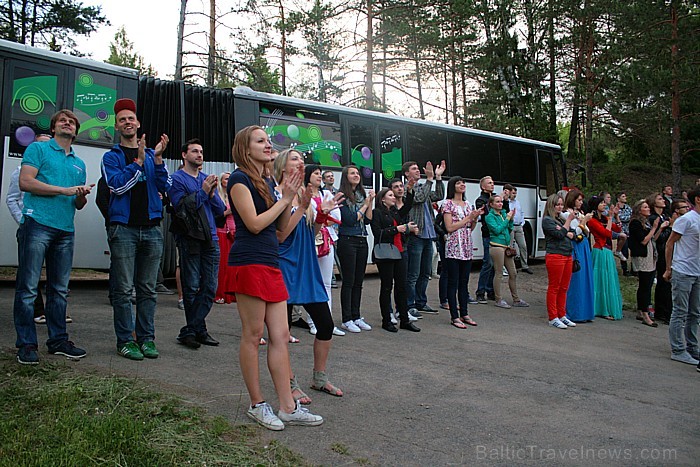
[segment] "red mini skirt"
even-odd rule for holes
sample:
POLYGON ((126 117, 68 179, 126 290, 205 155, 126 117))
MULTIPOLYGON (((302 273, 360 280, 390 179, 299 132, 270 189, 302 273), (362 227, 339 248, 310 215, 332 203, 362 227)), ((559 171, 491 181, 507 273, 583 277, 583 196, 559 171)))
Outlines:
POLYGON ((225 289, 227 294, 234 294, 238 293, 259 298, 267 302, 274 303, 287 300, 289 296, 280 269, 265 265, 253 264, 254 265, 235 266, 231 266, 227 276, 228 282, 225 289))

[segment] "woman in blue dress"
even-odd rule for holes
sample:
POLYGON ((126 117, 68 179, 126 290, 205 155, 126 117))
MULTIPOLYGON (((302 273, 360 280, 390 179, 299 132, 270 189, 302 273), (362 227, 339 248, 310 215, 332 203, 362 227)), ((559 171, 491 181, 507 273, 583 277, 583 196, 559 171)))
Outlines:
POLYGON ((571 280, 567 294, 566 309, 568 319, 574 322, 588 322, 593 321, 595 316, 593 299, 594 295, 594 286, 591 250, 589 237, 590 233, 586 224, 593 214, 584 215, 582 211, 584 200, 584 194, 579 189, 573 189, 567 193, 565 200, 565 210, 560 214, 564 220, 569 216, 568 210, 572 209, 574 218, 570 224, 570 228, 575 230, 576 235, 572 241, 573 245, 573 258, 579 262, 580 270, 572 274, 571 280))
MULTIPOLYGON (((328 381, 326 368, 334 326, 328 303, 328 297, 318 262, 315 241, 316 233, 325 222, 329 212, 337 207, 339 201, 343 197, 342 193, 317 205, 318 212, 314 212, 311 204, 312 190, 308 185, 292 200, 292 213, 289 221, 284 229, 278 232, 280 267, 289 296, 287 304, 288 323, 291 327, 292 306, 297 305, 303 306, 315 324, 317 331, 314 343, 314 364, 311 388, 340 398, 344 393, 328 381)), ((303 157, 301 153, 291 148, 280 152, 274 163, 274 174, 277 181, 283 186, 286 173, 296 173, 303 165, 303 157)), ((294 398, 303 404, 308 404, 312 401, 301 389, 290 366, 290 383, 294 398)), ((275 191, 281 196, 281 187, 275 191)))

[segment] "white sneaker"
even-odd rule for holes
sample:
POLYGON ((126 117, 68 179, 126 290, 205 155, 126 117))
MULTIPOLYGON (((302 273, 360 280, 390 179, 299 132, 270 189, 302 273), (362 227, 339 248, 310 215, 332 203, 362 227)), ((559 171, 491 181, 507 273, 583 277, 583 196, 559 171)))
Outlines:
POLYGON ((564 317, 559 320, 565 325, 568 327, 576 327, 576 323, 575 323, 567 318, 569 317, 564 317))
POLYGON ((356 320, 355 319, 354 323, 357 327, 363 331, 369 331, 373 328, 364 321, 364 318, 360 318, 356 320))
POLYGON ((399 313, 395 311, 390 313, 390 319, 391 323, 395 325, 398 324, 397 318, 396 317, 398 314, 399 313))
POLYGON ((317 329, 313 321, 309 320, 309 322, 307 323, 309 326, 309 330, 310 334, 315 335, 317 334, 317 329))
POLYGON ((497 307, 508 309, 512 308, 511 307, 505 300, 501 299, 501 300, 495 303, 494 305, 497 307))
POLYGON ((263 402, 256 405, 255 407, 251 406, 247 412, 247 416, 262 426, 274 431, 279 431, 284 429, 284 423, 275 415, 271 406, 267 402, 263 402))
POLYGON ((549 321, 550 325, 559 329, 567 329, 568 327, 567 325, 562 322, 559 318, 555 318, 555 319, 549 321))
POLYGON ((621 262, 626 262, 627 260, 627 258, 623 255, 621 251, 616 251, 615 250, 614 255, 618 257, 621 262))
POLYGON ((416 317, 409 313, 408 312, 408 316, 409 322, 419 321, 417 320, 420 319, 416 317))
POLYGON ((340 336, 345 336, 346 333, 338 328, 339 327, 334 327, 333 331, 333 335, 340 336))
POLYGON ((349 332, 354 333, 360 333, 361 329, 352 321, 348 321, 341 324, 341 328, 344 329, 349 332))
POLYGON ((299 401, 296 401, 296 408, 293 412, 288 414, 282 410, 278 411, 278 415, 277 420, 291 425, 310 426, 317 426, 323 424, 323 419, 321 416, 310 413, 309 410, 301 406, 299 401))
POLYGON ((504 265, 502 273, 502 275, 505 277, 509 276, 509 274, 507 270, 504 265))

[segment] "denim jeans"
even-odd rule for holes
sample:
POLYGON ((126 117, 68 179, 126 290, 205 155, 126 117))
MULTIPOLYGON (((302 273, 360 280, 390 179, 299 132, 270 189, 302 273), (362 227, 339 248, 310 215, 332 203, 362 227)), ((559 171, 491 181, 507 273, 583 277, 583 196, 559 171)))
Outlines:
POLYGON ((360 309, 361 303, 363 282, 367 263, 367 258, 369 249, 366 237, 354 236, 340 235, 337 245, 337 252, 342 274, 341 299, 342 322, 353 321, 361 317, 360 309))
POLYGON ((477 296, 489 295, 494 294, 494 286, 493 286, 495 274, 490 254, 490 237, 483 238, 483 260, 478 282, 478 286, 476 292, 477 296))
POLYGON ((160 226, 142 227, 133 227, 117 224, 109 225, 108 241, 111 253, 110 281, 111 285, 115 333, 117 338, 117 346, 133 341, 132 333, 135 331, 137 342, 141 343, 155 340, 154 319, 157 299, 156 286, 159 265, 163 250, 163 238, 160 226), (130 295, 135 285, 136 295, 136 316, 134 320, 130 295))
POLYGON ((409 308, 423 308, 427 303, 427 297, 426 293, 431 271, 434 240, 409 235, 406 248, 408 252, 407 279, 407 300, 409 308))
POLYGON ((53 228, 40 224, 26 215, 17 233, 18 249, 18 264, 13 314, 17 337, 16 347, 27 345, 37 345, 37 336, 34 320, 34 302, 38 293, 38 286, 43 263, 46 262, 46 301, 44 311, 48 333, 47 347, 51 350, 68 338, 65 319, 66 315, 68 286, 73 259, 74 233, 53 228))
POLYGON ((669 338, 673 354, 680 354, 687 350, 693 357, 698 357, 698 347, 697 334, 700 317, 700 276, 692 276, 673 271, 671 280, 673 308, 669 326, 669 338))
POLYGON ((181 237, 177 239, 180 261, 180 274, 185 312, 186 324, 180 331, 179 337, 203 335, 207 333, 206 318, 212 307, 217 288, 220 253, 218 241, 214 241, 207 243, 181 237))

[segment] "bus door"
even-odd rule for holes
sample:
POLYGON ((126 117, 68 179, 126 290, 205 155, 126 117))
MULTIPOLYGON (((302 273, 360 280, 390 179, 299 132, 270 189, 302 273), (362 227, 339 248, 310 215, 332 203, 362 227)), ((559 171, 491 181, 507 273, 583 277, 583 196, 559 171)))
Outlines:
POLYGON ((539 149, 537 151, 538 175, 538 183, 537 187, 538 197, 537 205, 536 232, 536 243, 535 256, 540 257, 544 256, 545 252, 545 241, 544 234, 542 230, 541 221, 547 197, 552 194, 557 192, 559 186, 555 169, 553 155, 551 150, 539 149))
POLYGON ((373 189, 377 192, 388 185, 392 178, 400 176, 401 166, 403 162, 404 144, 403 131, 400 127, 393 125, 377 124, 371 121, 365 120, 348 119, 346 124, 348 129, 348 142, 350 162, 360 169, 363 184, 366 189, 373 189))
MULTIPOLYGON (((2 82, 2 112, 0 112, 0 133, 2 140, 2 176, 0 194, 4 202, 12 173, 20 164, 26 147, 33 142, 37 135, 50 133, 50 117, 59 109, 58 104, 64 101, 62 81, 66 78, 64 70, 59 67, 51 67, 31 62, 22 62, 18 60, 6 59, 4 63, 2 82)), ((17 265, 17 249, 15 241, 17 225, 5 206, 0 211, 0 237, 4 239, 0 254, 0 265, 17 265)))

